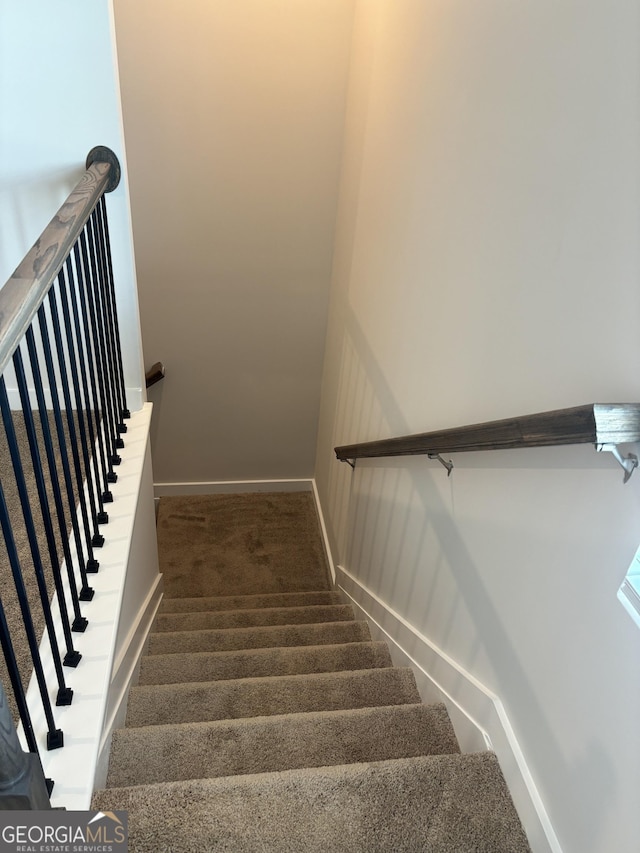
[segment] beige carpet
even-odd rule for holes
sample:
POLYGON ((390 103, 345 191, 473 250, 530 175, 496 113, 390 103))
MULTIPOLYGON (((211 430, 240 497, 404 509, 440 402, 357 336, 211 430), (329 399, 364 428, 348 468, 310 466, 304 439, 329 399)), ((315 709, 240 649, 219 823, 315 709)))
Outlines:
POLYGON ((393 666, 386 646, 371 641, 370 629, 329 589, 311 495, 290 495, 244 495, 161 500, 159 542, 167 592, 142 659, 139 684, 131 689, 125 728, 114 731, 106 789, 93 794, 93 809, 129 811, 130 853, 332 853, 530 853, 496 758, 491 752, 462 756, 445 705, 422 705, 412 670, 393 666))
POLYGON ((224 596, 328 589, 327 567, 318 533, 318 522, 311 493, 298 492, 176 497, 161 498, 158 519, 158 536, 161 572, 164 576, 165 596, 171 597, 224 596))

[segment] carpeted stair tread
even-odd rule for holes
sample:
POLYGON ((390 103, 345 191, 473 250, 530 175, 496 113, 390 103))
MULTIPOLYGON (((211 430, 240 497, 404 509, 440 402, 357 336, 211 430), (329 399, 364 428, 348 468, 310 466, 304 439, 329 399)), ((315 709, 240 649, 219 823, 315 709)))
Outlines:
POLYGON ((229 596, 182 598, 164 598, 159 609, 160 613, 176 613, 202 611, 216 611, 278 607, 342 604, 339 592, 322 591, 299 592, 229 596))
POLYGON ((91 808, 106 811, 121 809, 129 812, 129 853, 284 853, 418 853, 529 853, 529 848, 493 752, 463 755, 429 756, 295 770, 281 772, 153 784, 95 792, 91 808))
POLYGON ((130 853, 295 853, 531 853, 493 752, 461 755, 445 706, 421 704, 412 669, 394 667, 386 644, 372 642, 368 622, 357 622, 330 587, 314 504, 310 493, 162 498, 158 520, 159 546, 166 596, 142 657, 139 684, 130 691, 125 729, 114 732, 107 790, 95 793, 91 807, 104 811, 127 810, 130 853))
POLYGON ((238 678, 262 677, 385 667, 391 667, 392 663, 387 645, 381 642, 356 642, 336 645, 302 646, 238 650, 226 652, 199 652, 182 654, 150 655, 143 657, 140 668, 138 684, 161 684, 202 681, 227 680, 238 678))
POLYGON ((444 704, 408 704, 393 706, 293 714, 222 721, 150 726, 117 730, 113 736, 107 783, 112 787, 167 781, 257 773, 433 754, 450 754, 460 751, 444 704))
POLYGON ((229 494, 163 497, 160 501, 157 523, 160 569, 163 574, 165 594, 171 597, 221 596, 325 590, 330 588, 326 564, 313 497, 309 492, 285 493, 229 494))
POLYGON ((354 671, 193 683, 138 686, 131 689, 125 724, 130 727, 293 713, 321 710, 332 710, 380 705, 412 704, 420 701, 412 669, 397 667, 354 671))
POLYGON ((163 633, 183 631, 274 625, 282 625, 345 621, 354 619, 353 608, 349 605, 315 605, 311 606, 243 609, 233 611, 211 612, 204 611, 173 614, 158 614, 152 629, 154 633, 163 633))
POLYGON ((148 637, 147 654, 161 654, 185 652, 219 651, 286 646, 299 646, 370 641, 371 637, 367 621, 349 621, 298 625, 266 626, 175 632, 164 634, 153 634, 148 637))

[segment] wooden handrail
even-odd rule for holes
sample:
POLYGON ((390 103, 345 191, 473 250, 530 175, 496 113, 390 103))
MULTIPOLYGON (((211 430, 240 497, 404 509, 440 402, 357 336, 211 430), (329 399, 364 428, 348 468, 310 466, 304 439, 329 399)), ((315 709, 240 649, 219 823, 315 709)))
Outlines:
POLYGON ((165 368, 163 362, 155 362, 145 375, 145 381, 147 389, 163 379, 165 375, 165 368))
POLYGON ((86 170, 73 190, 28 253, 0 291, 0 375, 6 367, 71 249, 101 196, 117 187, 120 176, 120 168, 115 154, 102 145, 91 150, 87 157, 86 170))
POLYGON ((436 431, 336 447, 335 452, 338 460, 350 461, 362 458, 425 454, 434 455, 445 453, 524 448, 590 443, 599 446, 640 441, 640 404, 635 403, 593 404, 436 431))

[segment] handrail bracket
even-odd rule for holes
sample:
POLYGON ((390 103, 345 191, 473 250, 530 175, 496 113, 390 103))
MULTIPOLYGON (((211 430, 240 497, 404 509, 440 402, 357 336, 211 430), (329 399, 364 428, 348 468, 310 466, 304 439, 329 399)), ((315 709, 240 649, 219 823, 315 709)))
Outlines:
POLYGON ((434 459, 440 462, 447 470, 447 476, 450 476, 454 466, 453 462, 451 460, 447 461, 438 453, 428 453, 427 455, 429 459, 434 459))
POLYGON ((634 454, 630 452, 625 458, 620 451, 618 445, 614 444, 597 444, 596 448, 598 452, 610 452, 625 471, 622 483, 626 484, 632 476, 633 472, 639 465, 638 457, 634 454))

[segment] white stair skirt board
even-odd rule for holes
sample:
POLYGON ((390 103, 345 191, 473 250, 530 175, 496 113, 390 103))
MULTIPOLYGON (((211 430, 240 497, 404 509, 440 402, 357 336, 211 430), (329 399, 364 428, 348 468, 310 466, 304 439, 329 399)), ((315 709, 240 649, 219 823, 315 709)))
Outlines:
MULTIPOLYGON (((83 656, 77 668, 64 667, 65 682, 75 691, 71 706, 53 707, 56 726, 64 732, 64 747, 50 751, 46 749, 46 725, 35 677, 30 680, 27 697, 45 774, 55 782, 51 798, 52 806, 75 810, 88 810, 97 775, 106 771, 106 757, 112 729, 123 712, 129 688, 147 634, 161 597, 161 577, 158 572, 149 442, 151 404, 145 404, 141 410, 133 413, 127 423, 128 431, 124 436, 125 448, 120 451, 122 462, 117 468, 118 482, 110 486, 115 501, 105 506, 109 516, 109 524, 99 527, 106 543, 94 553, 100 565, 98 573, 88 575, 89 584, 95 591, 93 601, 81 603, 82 614, 90 621, 85 633, 73 633, 74 646, 83 656)), ((45 634, 40 650, 48 685, 57 684, 49 645, 45 634)), ((54 596, 52 609, 57 635, 62 636, 58 603, 54 596)), ((19 728, 19 734, 25 746, 23 734, 19 728)))
POLYGON ((387 642, 394 665, 412 667, 422 699, 426 702, 441 701, 446 703, 462 752, 471 752, 490 749, 495 752, 532 849, 536 853, 563 853, 500 699, 388 606, 346 569, 337 565, 337 587, 346 602, 353 605, 357 619, 367 619, 373 639, 387 642), (406 648, 414 649, 410 656, 406 648))
POLYGON ((332 551, 329 542, 328 533, 321 504, 320 498, 315 479, 312 482, 312 487, 316 510, 319 522, 321 535, 326 559, 330 571, 332 583, 336 586, 336 568, 333 559, 332 551))
POLYGON ((312 491, 312 479, 272 479, 271 480, 241 481, 182 482, 174 483, 154 483, 154 492, 156 497, 168 496, 214 494, 234 494, 247 493, 312 491))

